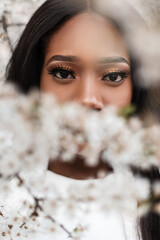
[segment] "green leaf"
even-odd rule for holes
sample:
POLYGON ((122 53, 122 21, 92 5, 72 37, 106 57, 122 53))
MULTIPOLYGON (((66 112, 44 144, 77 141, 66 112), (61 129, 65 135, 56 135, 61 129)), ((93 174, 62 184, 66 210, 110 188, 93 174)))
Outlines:
POLYGON ((129 105, 129 106, 122 108, 119 113, 120 116, 127 118, 129 117, 136 112, 137 109, 135 105, 129 105))

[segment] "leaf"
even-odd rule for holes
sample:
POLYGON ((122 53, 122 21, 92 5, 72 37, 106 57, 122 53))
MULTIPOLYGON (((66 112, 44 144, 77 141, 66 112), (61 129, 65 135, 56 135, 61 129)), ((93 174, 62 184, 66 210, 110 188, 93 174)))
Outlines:
POLYGON ((119 116, 121 116, 125 118, 127 118, 134 114, 135 113, 137 109, 135 105, 129 105, 129 106, 122 108, 119 113, 119 116))

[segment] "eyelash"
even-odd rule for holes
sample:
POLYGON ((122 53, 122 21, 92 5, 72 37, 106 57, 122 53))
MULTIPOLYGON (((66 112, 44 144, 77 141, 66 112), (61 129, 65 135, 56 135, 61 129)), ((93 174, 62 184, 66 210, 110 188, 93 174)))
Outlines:
POLYGON ((52 68, 52 69, 48 71, 48 75, 49 74, 59 79, 60 79, 62 78, 58 78, 55 74, 57 72, 63 71, 63 70, 67 72, 72 75, 73 78, 76 78, 74 76, 75 72, 69 67, 58 66, 54 68, 52 68))
POLYGON ((103 75, 102 80, 113 83, 113 84, 117 84, 121 82, 126 78, 128 77, 128 72, 126 71, 112 71, 114 72, 110 72, 108 73, 103 75), (108 80, 104 80, 104 77, 110 77, 113 76, 111 77, 115 76, 118 77, 119 76, 122 78, 118 81, 114 80, 116 81, 108 80))
MULTIPOLYGON (((114 72, 110 72, 103 75, 102 78, 103 81, 109 82, 113 84, 117 84, 121 82, 126 78, 128 77, 128 72, 126 71, 112 71, 114 72), (113 76, 117 77, 119 76, 122 78, 118 81, 106 80, 103 78, 108 77, 112 77, 110 76, 114 77, 113 76)), ((48 75, 49 74, 63 81, 64 79, 66 80, 71 79, 71 78, 61 78, 56 76, 56 72, 57 73, 64 70, 69 75, 71 74, 73 79, 75 79, 75 73, 70 67, 58 66, 54 68, 52 68, 52 69, 48 71, 48 75)))

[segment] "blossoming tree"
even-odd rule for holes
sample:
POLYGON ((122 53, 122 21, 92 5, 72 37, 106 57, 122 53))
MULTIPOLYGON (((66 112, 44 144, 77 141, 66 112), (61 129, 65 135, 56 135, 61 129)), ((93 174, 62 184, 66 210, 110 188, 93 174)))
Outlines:
MULTIPOLYGON (((0 193, 0 236, 4 239, 14 240, 39 238, 39 233, 45 233, 45 239, 57 239, 60 231, 62 240, 69 238, 76 240, 85 238, 85 233, 89 230, 89 222, 87 222, 87 215, 95 211, 97 220, 100 212, 104 212, 106 217, 114 210, 116 214, 113 222, 115 227, 116 220, 121 212, 140 216, 149 211, 160 212, 160 180, 158 176, 151 180, 148 176, 148 171, 152 168, 160 168, 160 126, 157 122, 147 126, 137 117, 129 117, 134 112, 134 106, 120 110, 112 106, 106 107, 102 113, 91 112, 77 104, 65 104, 61 107, 52 96, 40 95, 37 91, 25 96, 16 91, 13 86, 2 84, 0 91, 0 193), (52 176, 48 169, 48 165, 52 169, 55 162, 74 164, 80 158, 89 169, 95 168, 94 176, 100 180, 91 180, 79 182, 68 179, 64 179, 57 175, 52 176), (102 162, 104 167, 99 167, 102 162), (67 220, 70 219, 71 225, 67 220), (141 169, 140 173, 137 169, 141 169)), ((4 79, 5 67, 21 32, 32 14, 44 0, 23 1, 19 0, 0 0, 0 58, 1 62, 0 69, 1 83, 4 79)), ((154 21, 148 21, 148 25, 152 26, 151 31, 135 28, 139 33, 136 39, 128 35, 131 46, 141 63, 137 73, 141 76, 143 86, 147 87, 159 85, 159 31, 156 27, 158 23, 158 14, 154 14, 154 21), (147 68, 154 62, 153 68, 147 68), (147 43, 148 48, 144 47, 147 43)), ((109 227, 107 233, 110 239, 115 239, 117 233, 119 239, 125 239, 122 225, 120 230, 115 234, 109 232, 109 227)), ((147 19, 148 7, 142 16, 147 19)), ((153 11, 157 12, 157 7, 153 6, 153 11)), ((99 231, 97 239, 101 236, 99 231)), ((119 0, 114 2, 119 5, 119 0)), ((137 6, 142 3, 137 1, 137 6)), ((128 14, 124 9, 123 14, 128 14)), ((103 8, 106 2, 102 2, 103 8)))

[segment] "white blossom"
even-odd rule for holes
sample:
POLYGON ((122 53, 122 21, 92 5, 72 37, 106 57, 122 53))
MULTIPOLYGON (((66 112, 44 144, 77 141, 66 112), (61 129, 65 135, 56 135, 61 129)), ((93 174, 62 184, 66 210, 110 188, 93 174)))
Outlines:
MULTIPOLYGON (((160 197, 160 186, 158 180, 152 184, 146 179, 132 175, 129 165, 147 170, 152 166, 160 167, 160 128, 158 123, 148 127, 136 116, 129 119, 119 116, 119 110, 113 106, 107 106, 100 113, 92 112, 80 105, 74 103, 58 104, 53 96, 45 95, 33 92, 26 97, 16 91, 11 85, 3 84, 6 66, 11 55, 11 51, 33 12, 42 4, 45 0, 0 0, 0 77, 1 81, 0 92, 0 238, 7 240, 13 240, 29 238, 33 240, 38 233, 44 233, 45 238, 50 235, 52 239, 56 239, 56 234, 60 233, 75 240, 82 240, 89 228, 89 224, 83 223, 83 218, 96 209, 106 215, 113 210, 130 213, 136 216, 145 214, 150 209, 152 202, 160 197), (84 156, 86 167, 98 167, 100 154, 103 150, 102 161, 113 168, 113 173, 107 173, 101 170, 97 173, 99 180, 75 181, 55 175, 51 180, 48 176, 49 171, 47 171, 49 160, 72 163, 76 155, 84 156), (151 199, 150 195, 150 187, 154 192, 151 199), (69 217, 71 221, 67 222, 69 217)), ((125 38, 135 56, 140 63, 136 73, 141 80, 139 84, 144 87, 159 86, 159 64, 160 60, 159 43, 159 28, 147 29, 139 26, 127 6, 119 0, 113 1, 99 1, 97 6, 106 14, 113 15, 116 20, 130 23, 132 29, 125 38)), ((155 27, 159 20, 159 2, 154 3, 147 0, 148 8, 143 16, 145 20, 150 8, 155 17, 152 22, 148 20, 148 25, 155 27)), ((153 209, 156 213, 160 213, 160 205, 158 200, 153 209)))

